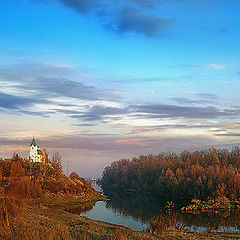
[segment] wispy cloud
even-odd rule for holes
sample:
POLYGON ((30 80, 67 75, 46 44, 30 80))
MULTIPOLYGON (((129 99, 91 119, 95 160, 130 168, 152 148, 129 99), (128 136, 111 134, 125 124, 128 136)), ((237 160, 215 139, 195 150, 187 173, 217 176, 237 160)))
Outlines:
POLYGON ((147 104, 143 105, 132 105, 131 107, 135 113, 144 113, 146 118, 171 118, 171 117, 175 118, 179 117, 190 118, 214 118, 230 116, 239 116, 240 112, 238 109, 225 109, 221 110, 215 107, 209 106, 205 107, 179 106, 175 105, 159 104, 147 104))
POLYGON ((151 142, 147 141, 145 140, 147 139, 136 138, 138 139, 134 138, 130 138, 126 139, 122 139, 116 140, 116 143, 130 144, 142 146, 150 146, 151 142))
MULTIPOLYGON (((45 99, 39 99, 28 97, 22 97, 4 93, 0 92, 0 108, 11 110, 18 110, 23 112, 23 114, 25 110, 27 114, 27 110, 24 108, 27 108, 35 104, 39 104, 39 103, 43 104, 47 104, 51 102, 45 99)), ((44 113, 39 113, 37 114, 41 115, 44 113)), ((33 111, 32 113, 34 113, 33 111)))
MULTIPOLYGON (((72 126, 85 127, 97 126, 97 124, 104 124, 118 127, 122 129, 127 126, 126 134, 132 130, 132 134, 143 134, 147 131, 152 130, 166 130, 171 128, 184 130, 191 129, 203 129, 212 128, 221 129, 221 126, 217 126, 213 124, 185 124, 184 120, 197 119, 224 121, 227 118, 237 118, 240 114, 239 106, 231 107, 223 107, 218 105, 215 100, 220 98, 212 93, 204 93, 195 94, 193 98, 176 97, 168 98, 175 102, 172 104, 166 104, 157 102, 153 103, 147 103, 133 104, 125 102, 120 96, 107 89, 103 89, 93 86, 89 86, 79 81, 75 81, 71 80, 71 72, 72 66, 66 66, 66 64, 46 62, 48 63, 39 63, 15 65, 11 66, 0 66, 0 80, 2 88, 0 92, 0 107, 6 111, 25 114, 35 116, 65 116, 72 120, 71 122, 72 126), (176 121, 172 124, 164 122, 173 120, 176 121), (67 76, 64 78, 60 77, 63 72, 67 76)), ((227 127, 222 126, 223 130, 227 127)))
POLYGON ((220 99, 218 98, 220 97, 215 94, 209 93, 199 93, 195 95, 201 98, 212 100, 220 99))
MULTIPOLYGON (((37 113, 31 109, 34 105, 39 104, 45 105, 47 108, 51 107, 55 112, 54 106, 58 106, 62 110, 73 107, 79 106, 80 102, 83 105, 82 101, 87 101, 91 102, 98 101, 112 101, 120 98, 118 97, 115 92, 113 94, 112 90, 95 88, 95 86, 88 86, 79 81, 74 81, 68 78, 71 74, 70 67, 60 63, 51 63, 28 63, 24 64, 7 66, 0 66, 0 82, 2 88, 0 94, 0 107, 7 109, 11 109, 21 111, 27 114, 35 115, 37 113), (68 99, 68 102, 57 101, 57 99, 68 99), (61 77, 62 74, 66 75, 66 78, 61 77)), ((38 111, 42 112, 43 108, 38 111)), ((70 114, 77 113, 74 111, 70 114)))
POLYGON ((194 99, 184 98, 177 97, 173 98, 170 98, 170 100, 174 101, 180 104, 185 104, 183 105, 188 104, 199 104, 212 103, 212 101, 199 99, 194 99))
POLYGON ((92 1, 86 0, 58 0, 58 1, 66 6, 71 8, 75 10, 80 13, 85 13, 93 10, 102 6, 101 2, 103 2, 104 1, 90 0, 92 1))
POLYGON ((211 64, 206 65, 210 68, 214 69, 219 70, 225 69, 225 66, 220 64, 213 63, 211 64))
POLYGON ((130 33, 142 34, 148 37, 154 37, 159 36, 160 32, 162 34, 166 32, 167 28, 172 24, 172 21, 168 19, 164 18, 159 18, 159 17, 141 12, 139 9, 135 8, 126 7, 126 8, 121 9, 113 19, 105 24, 105 28, 108 30, 117 32, 121 34, 130 33))
MULTIPOLYGON (((155 15, 153 11, 147 13, 144 10, 146 7, 150 9, 154 6, 154 1, 148 0, 149 1, 133 0, 123 0, 118 2, 117 4, 114 2, 103 0, 98 1, 96 0, 53 0, 62 4, 66 7, 71 8, 79 14, 93 14, 100 19, 99 20, 102 24, 106 30, 114 32, 121 34, 129 33, 133 33, 141 35, 148 37, 155 37, 164 34, 172 24, 173 20, 166 18, 162 18, 155 15)), ((37 1, 48 2, 45 0, 39 0, 37 1)))

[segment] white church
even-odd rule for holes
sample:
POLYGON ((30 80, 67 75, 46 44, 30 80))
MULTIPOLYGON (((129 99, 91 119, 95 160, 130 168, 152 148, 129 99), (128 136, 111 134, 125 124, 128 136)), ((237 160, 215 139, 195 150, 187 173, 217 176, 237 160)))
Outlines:
POLYGON ((36 143, 34 137, 33 139, 30 146, 30 155, 29 157, 31 161, 36 163, 37 161, 37 163, 42 162, 42 153, 39 147, 36 143))

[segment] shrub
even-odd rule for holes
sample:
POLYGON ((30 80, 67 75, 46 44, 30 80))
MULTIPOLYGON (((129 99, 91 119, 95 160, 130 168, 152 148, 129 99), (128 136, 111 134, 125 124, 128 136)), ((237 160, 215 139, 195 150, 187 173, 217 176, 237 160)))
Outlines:
POLYGON ((183 219, 177 216, 176 212, 174 210, 174 206, 173 202, 168 202, 166 206, 166 212, 158 217, 152 217, 148 224, 149 226, 147 231, 153 234, 160 234, 164 231, 170 229, 168 228, 173 228, 179 230, 183 230, 185 226, 183 219))

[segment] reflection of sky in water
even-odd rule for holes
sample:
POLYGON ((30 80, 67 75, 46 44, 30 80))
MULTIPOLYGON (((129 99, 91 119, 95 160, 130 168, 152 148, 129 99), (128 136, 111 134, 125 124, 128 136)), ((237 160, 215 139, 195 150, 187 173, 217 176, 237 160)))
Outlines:
MULTIPOLYGON (((101 201, 96 203, 94 207, 90 210, 80 215, 86 216, 92 219, 109 222, 115 224, 123 225, 129 227, 134 230, 145 230, 148 226, 142 222, 145 222, 155 215, 155 217, 160 216, 161 212, 165 212, 165 207, 166 203, 150 196, 149 195, 145 196, 133 194, 121 194, 113 192, 115 193, 113 194, 104 193, 112 200, 105 202, 107 201, 101 201)), ((185 229, 190 230, 201 232, 211 231, 216 232, 240 232, 240 210, 233 210, 229 211, 218 211, 218 213, 210 212, 204 212, 201 214, 197 215, 193 213, 184 213, 177 211, 177 216, 179 221, 182 222, 183 221, 185 225, 185 229)), ((101 190, 100 187, 95 185, 96 190, 101 190)))
POLYGON ((96 191, 101 192, 102 192, 102 188, 98 185, 97 184, 93 184, 92 186, 96 191))
POLYGON ((104 201, 98 201, 93 208, 85 213, 81 213, 81 216, 86 216, 90 218, 91 219, 109 222, 115 224, 123 225, 129 227, 134 230, 139 231, 146 229, 146 225, 141 223, 141 221, 134 220, 133 218, 128 216, 124 216, 119 213, 115 212, 111 209, 110 208, 106 208, 106 202, 104 201))
MULTIPOLYGON (((239 228, 238 227, 238 226, 227 227, 219 226, 221 227, 217 230, 211 230, 214 232, 240 232, 239 228)), ((209 229, 209 227, 201 226, 192 226, 190 227, 185 227, 185 229, 193 231, 202 232, 207 232, 209 229)))

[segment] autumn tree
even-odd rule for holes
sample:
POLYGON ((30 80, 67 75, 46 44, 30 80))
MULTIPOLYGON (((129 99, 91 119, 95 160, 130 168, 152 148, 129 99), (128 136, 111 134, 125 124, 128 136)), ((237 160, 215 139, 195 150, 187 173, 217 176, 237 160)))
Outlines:
POLYGON ((1 166, 0 169, 0 184, 1 184, 3 176, 1 175, 3 175, 2 172, 3 172, 1 166))
POLYGON ((211 149, 192 152, 184 151, 179 154, 168 152, 163 152, 155 156, 153 154, 133 158, 132 161, 125 159, 113 162, 110 166, 107 166, 104 170, 101 182, 103 188, 108 188, 116 190, 130 190, 150 192, 155 195, 161 197, 166 195, 172 198, 179 198, 180 196, 186 200, 190 200, 193 198, 198 198, 205 201, 208 197, 215 198, 220 195, 230 199, 240 199, 240 147, 234 147, 231 151, 224 149, 211 149))
POLYGON ((69 177, 73 180, 75 180, 73 179, 79 180, 83 183, 87 185, 88 185, 88 184, 84 178, 80 177, 78 173, 74 172, 72 172, 69 177))
POLYGON ((13 161, 11 166, 10 173, 10 177, 13 178, 19 179, 20 178, 24 176, 25 175, 25 171, 20 162, 18 161, 13 161))
POLYGON ((41 151, 42 162, 45 164, 49 162, 49 154, 46 148, 42 148, 44 149, 41 151))
POLYGON ((72 179, 76 179, 81 180, 81 178, 76 172, 72 172, 69 177, 72 179))
POLYGON ((57 153, 54 153, 51 155, 50 162, 53 166, 53 167, 61 172, 63 171, 62 160, 62 158, 59 152, 55 152, 57 153))

